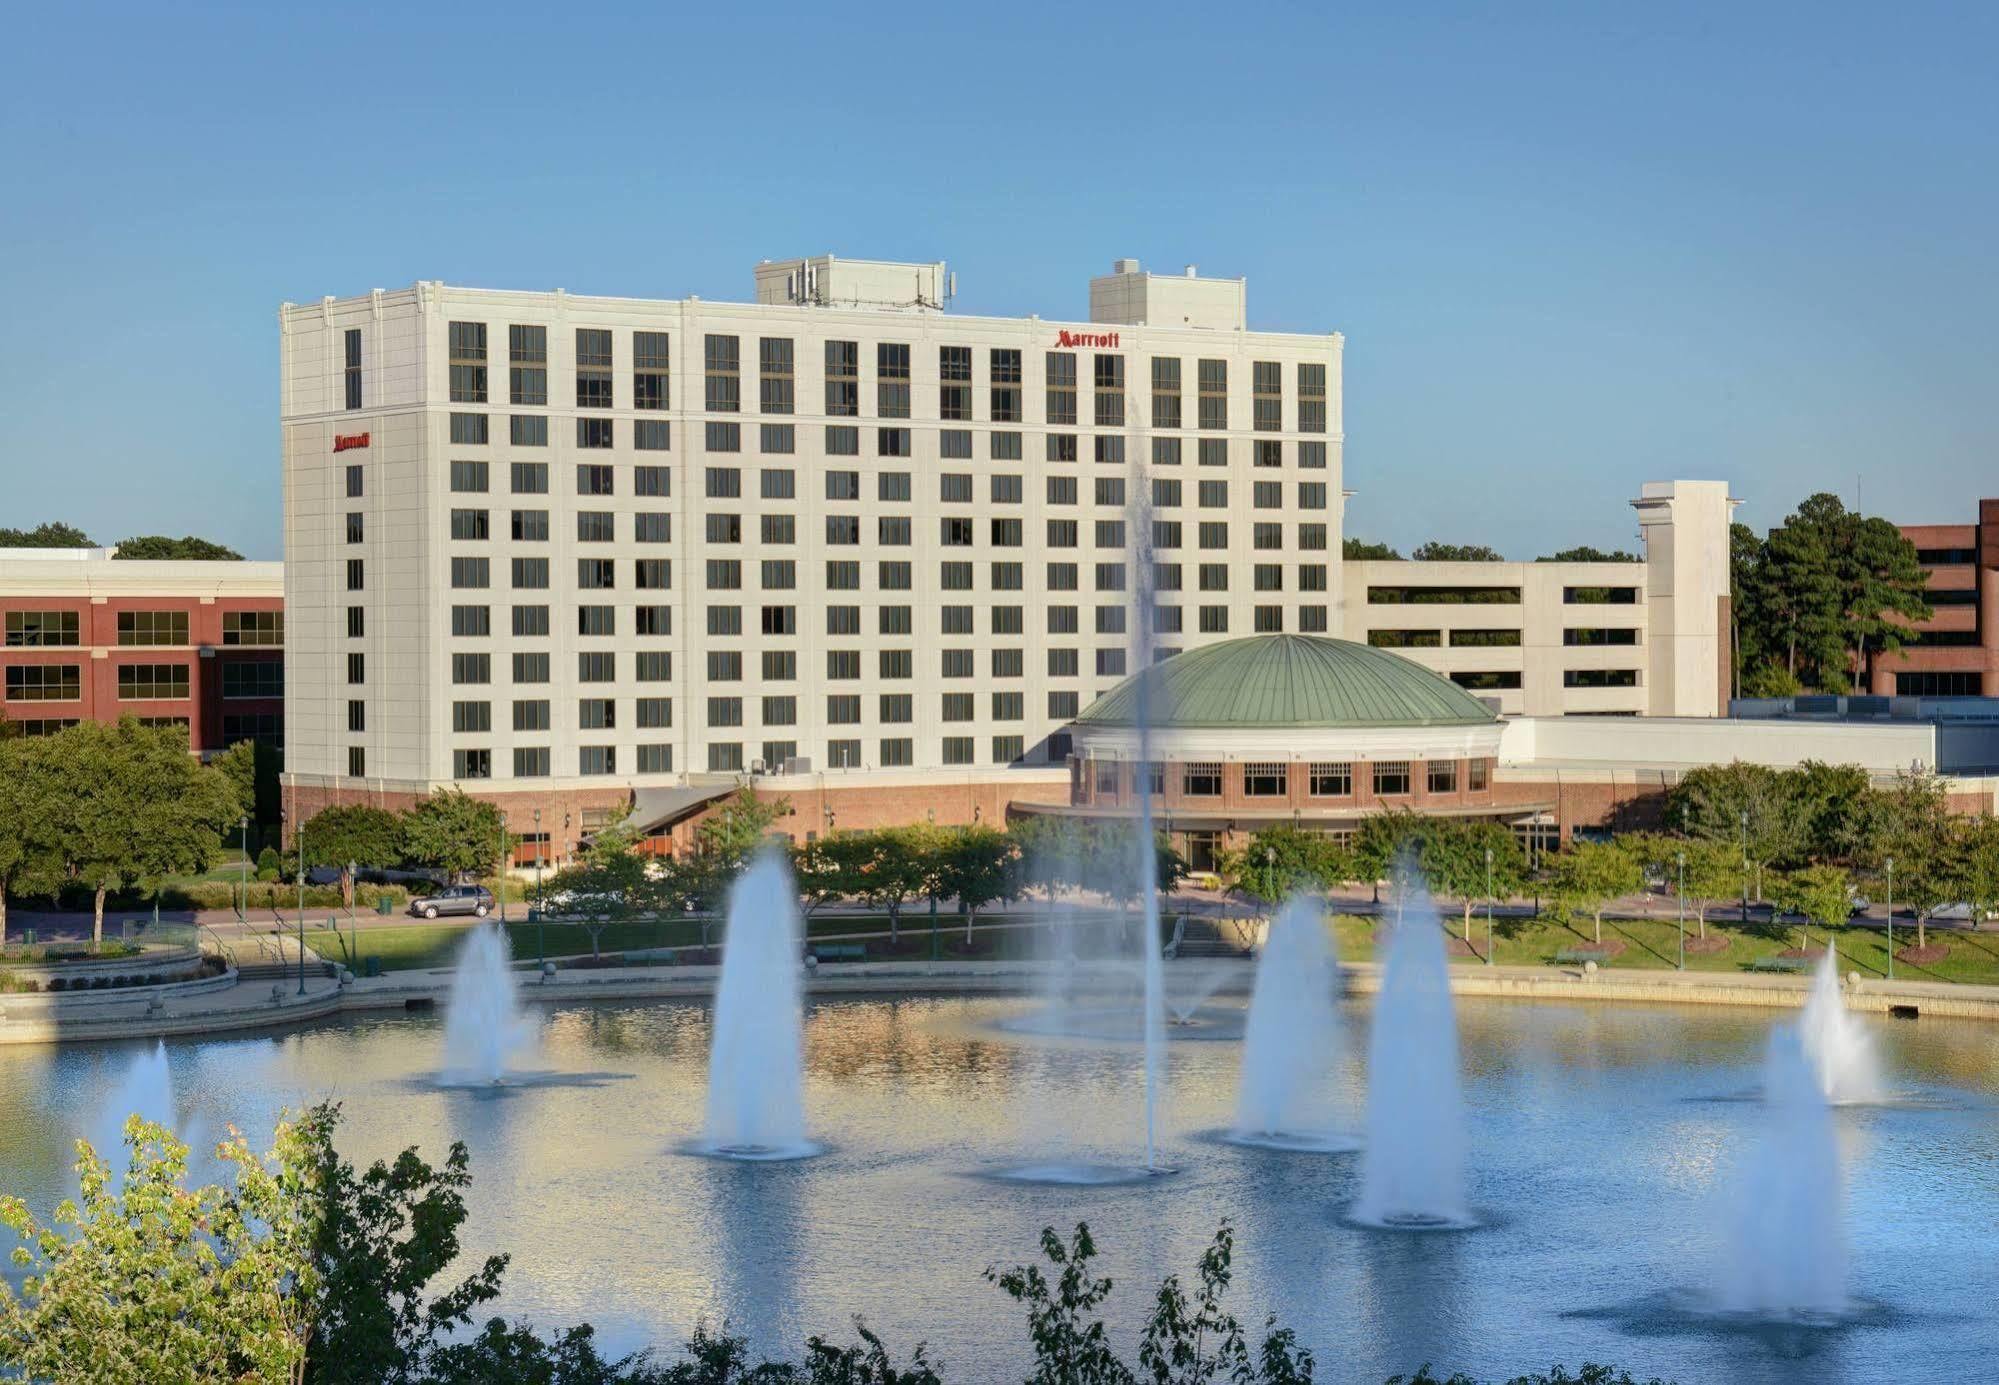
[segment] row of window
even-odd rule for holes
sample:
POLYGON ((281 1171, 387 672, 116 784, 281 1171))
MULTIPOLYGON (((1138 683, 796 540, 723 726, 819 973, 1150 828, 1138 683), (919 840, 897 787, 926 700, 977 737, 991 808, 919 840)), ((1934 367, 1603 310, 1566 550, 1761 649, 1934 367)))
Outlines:
MULTIPOLYGON (((1314 798, 1350 798, 1354 792, 1354 766, 1352 762, 1312 762, 1298 766, 1284 762, 1247 762, 1240 767, 1244 797, 1287 798, 1294 775, 1305 784, 1307 795, 1314 798)), ((1225 766, 1220 762, 1188 762, 1180 764, 1180 795, 1185 798, 1215 798, 1223 795, 1225 766)), ((1097 795, 1114 797, 1125 792, 1137 793, 1142 766, 1136 762, 1088 761, 1097 795)), ((1376 797, 1410 795, 1414 779, 1410 761, 1376 761, 1367 764, 1376 797)), ((1455 761, 1432 761, 1426 763, 1425 782, 1430 794, 1457 793, 1460 781, 1460 763, 1455 761)), ((1478 759, 1464 762, 1464 784, 1469 792, 1484 792, 1490 787, 1491 761, 1478 759)), ((1166 767, 1156 762, 1150 766, 1151 792, 1156 796, 1165 794, 1166 767)))
MULTIPOLYGON (((80 612, 11 610, 5 614, 5 645, 9 647, 75 647, 81 644, 80 612)), ((116 618, 116 639, 119 646, 184 646, 190 643, 188 611, 118 611, 116 618)), ((226 647, 282 646, 283 640, 283 613, 274 611, 224 611, 222 618, 222 644, 226 647)))
MULTIPOLYGON (((1563 687, 1573 689, 1606 688, 1635 688, 1640 684, 1639 669, 1568 669, 1563 671, 1563 687)), ((1446 674, 1452 681, 1468 691, 1483 692, 1518 690, 1523 687, 1522 674, 1517 670, 1457 671, 1446 674)))
MULTIPOLYGON (((496 403, 489 373, 488 324, 456 320, 448 324, 449 397, 453 403, 496 403)), ((549 398, 547 327, 509 325, 506 401, 516 406, 547 407, 549 398)), ((615 336, 609 329, 575 329, 575 406, 591 410, 615 408, 615 336)), ((742 338, 732 334, 705 334, 703 342, 703 407, 710 413, 743 413, 742 338)), ((641 411, 669 409, 670 343, 668 332, 632 332, 630 408, 641 411)), ((757 338, 758 413, 780 415, 797 413, 795 342, 788 337, 757 338)), ((861 415, 861 343, 834 339, 824 344, 824 413, 834 417, 861 415)), ((910 344, 883 342, 875 344, 875 415, 886 419, 912 417, 910 344)), ((994 422, 1024 422, 1023 349, 995 347, 987 349, 987 417, 994 422)), ((969 345, 939 347, 939 418, 970 421, 975 418, 974 351, 969 345)), ((1206 431, 1228 429, 1228 359, 1200 359, 1196 368, 1195 426, 1206 431)), ((1044 355, 1045 415, 1050 422, 1076 423, 1077 354, 1051 350, 1044 355)), ((1182 359, 1150 357, 1152 427, 1184 427, 1182 359)), ((1122 426, 1125 421, 1125 356, 1100 352, 1093 357, 1094 412, 1099 425, 1122 426)), ((1295 367, 1298 432, 1325 432, 1327 424, 1327 368, 1323 362, 1302 362, 1295 367)), ((1283 363, 1252 362, 1252 429, 1282 431, 1283 363)), ((347 336, 348 408, 359 408, 359 331, 347 336)))
MULTIPOLYGON (((1445 604, 1450 605, 1521 604, 1521 589, 1516 586, 1488 586, 1399 585, 1395 586, 1370 586, 1367 590, 1368 604, 1445 604)), ((1639 590, 1635 587, 1564 587, 1563 604, 1601 605, 1606 604, 1624 605, 1639 604, 1639 590)))
MULTIPOLYGON (((10 701, 81 701, 81 664, 51 665, 10 665, 5 672, 5 696, 10 701)), ((117 695, 120 700, 182 700, 190 697, 190 668, 184 663, 163 664, 121 664, 117 666, 117 695)), ((283 698, 283 665, 275 661, 258 662, 226 662, 222 664, 222 697, 234 700, 283 698)))
MULTIPOLYGON (((620 773, 619 747, 612 745, 584 745, 577 747, 577 774, 586 778, 620 773)), ((461 780, 486 780, 493 776, 493 752, 486 748, 460 748, 453 751, 453 778, 461 780)), ((640 774, 673 773, 673 747, 669 743, 638 744, 627 771, 640 774)), ((740 773, 750 767, 741 742, 710 742, 706 747, 706 770, 715 773, 740 773)), ((552 772, 552 753, 549 747, 516 747, 511 751, 514 778, 548 777, 552 772)), ((890 737, 875 741, 876 765, 889 768, 914 766, 914 738, 890 737)), ((864 742, 858 738, 827 741, 826 766, 835 769, 864 767, 864 742)), ((987 740, 992 765, 1005 765, 1019 762, 1027 753, 1023 735, 994 735, 987 740)), ((945 765, 967 765, 977 763, 977 737, 942 737, 939 759, 945 765)), ((765 741, 757 758, 775 770, 798 758, 797 741, 765 741)), ((365 748, 349 747, 348 772, 353 778, 367 775, 365 748)))
MULTIPOLYGON (((1297 466, 1304 469, 1326 469, 1328 453, 1324 441, 1304 440, 1293 443, 1253 438, 1250 459, 1257 468, 1282 468, 1289 446, 1297 466)), ((617 427, 612 418, 576 418, 576 448, 584 450, 611 450, 617 446, 617 427)), ((742 453, 746 447, 741 423, 712 419, 703 425, 704 450, 711 453, 742 453)), ((451 413, 450 442, 462 446, 490 446, 491 430, 487 414, 451 413)), ((887 425, 874 429, 874 456, 904 459, 915 455, 915 429, 887 425)), ((509 442, 514 447, 545 447, 550 444, 547 417, 514 415, 509 419, 509 442)), ((671 451, 671 427, 667 420, 633 420, 632 448, 641 452, 671 451)), ((763 423, 755 435, 760 453, 791 456, 798 452, 796 425, 763 423)), ((856 425, 825 425, 823 433, 823 453, 833 457, 861 455, 862 430, 856 425)), ((1018 461, 1026 458, 1024 435, 1013 430, 988 433, 988 457, 996 461, 1018 461)), ((1196 438, 1196 464, 1206 467, 1229 467, 1233 462, 1230 438, 1196 438)), ((938 432, 938 455, 944 459, 970 459, 975 455, 972 431, 944 429, 938 432)), ((1044 442, 1045 461, 1071 464, 1080 460, 1080 440, 1077 434, 1047 433, 1044 442)), ((1128 457, 1122 434, 1092 435, 1092 456, 1096 463, 1123 465, 1128 457)), ((1176 437, 1153 437, 1149 451, 1154 467, 1171 467, 1183 464, 1183 439, 1176 437)))
MULTIPOLYGON (((1367 642, 1372 647, 1393 649, 1416 648, 1440 648, 1445 646, 1444 631, 1437 628, 1378 628, 1368 631, 1367 642)), ((1572 647, 1637 646, 1639 633, 1635 627, 1603 628, 1570 627, 1563 630, 1563 645, 1572 647)), ((1454 648, 1514 648, 1522 645, 1522 631, 1518 629, 1454 629, 1449 630, 1448 646, 1454 648)))

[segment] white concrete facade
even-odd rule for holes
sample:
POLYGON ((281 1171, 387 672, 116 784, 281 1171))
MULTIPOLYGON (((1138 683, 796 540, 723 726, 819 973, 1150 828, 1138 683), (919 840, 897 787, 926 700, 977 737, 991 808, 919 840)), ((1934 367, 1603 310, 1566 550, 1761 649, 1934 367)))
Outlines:
POLYGON ((1345 639, 1391 649, 1454 680, 1511 716, 1613 715, 1665 717, 1720 716, 1726 713, 1730 501, 1723 481, 1647 482, 1636 501, 1644 548, 1637 563, 1356 561, 1345 564, 1341 632, 1345 639))
POLYGON ((297 783, 516 790, 666 783, 755 765, 825 776, 1061 763, 1069 719, 1128 672, 1138 527, 1151 524, 1164 651, 1270 629, 1338 634, 1342 535, 1342 337, 1242 331, 1242 282, 1175 278, 1121 292, 1107 322, 959 317, 901 298, 871 309, 836 304, 949 290, 944 266, 825 260, 759 266, 759 299, 799 293, 809 268, 819 301, 738 304, 485 291, 432 283, 280 311, 289 681, 287 767, 297 783), (669 355, 658 395, 642 399, 634 353, 642 333, 669 355), (516 395, 510 327, 543 329, 527 392, 516 395), (582 333, 608 333, 609 370, 579 371, 582 333), (1159 326, 1130 320, 1154 301, 1172 318, 1159 326), (357 333, 356 396, 348 395, 348 334, 357 333), (846 347, 852 344, 853 375, 828 372, 846 347), (610 447, 581 445, 608 424, 610 447))

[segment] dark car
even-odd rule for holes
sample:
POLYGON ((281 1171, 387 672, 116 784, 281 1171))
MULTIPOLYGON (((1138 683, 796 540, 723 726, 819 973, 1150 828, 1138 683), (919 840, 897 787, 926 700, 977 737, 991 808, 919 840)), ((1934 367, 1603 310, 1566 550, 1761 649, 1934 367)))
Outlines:
POLYGON ((452 885, 410 900, 408 911, 410 915, 433 919, 443 915, 471 915, 484 918, 494 906, 494 895, 484 887, 476 885, 452 885))

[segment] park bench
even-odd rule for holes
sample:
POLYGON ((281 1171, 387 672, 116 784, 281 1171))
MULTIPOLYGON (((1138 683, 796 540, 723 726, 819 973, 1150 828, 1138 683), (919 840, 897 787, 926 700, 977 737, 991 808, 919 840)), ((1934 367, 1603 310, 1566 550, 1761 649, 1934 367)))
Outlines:
POLYGON ((1611 955, 1610 950, 1590 947, 1563 948, 1554 956, 1557 964, 1578 965, 1588 962, 1593 962, 1601 966, 1607 963, 1611 955))
POLYGON ((1748 969, 1753 972, 1774 973, 1796 973, 1806 970, 1810 964, 1807 959, 1776 956, 1766 956, 1752 960, 1748 969))
POLYGON ((812 945, 810 950, 813 956, 820 962, 841 961, 864 961, 866 956, 866 947, 864 943, 822 943, 812 945))

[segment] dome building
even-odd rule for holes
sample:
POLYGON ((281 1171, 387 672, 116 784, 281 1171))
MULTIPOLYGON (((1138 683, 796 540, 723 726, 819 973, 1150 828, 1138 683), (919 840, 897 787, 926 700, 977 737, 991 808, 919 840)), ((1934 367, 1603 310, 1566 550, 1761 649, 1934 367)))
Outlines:
POLYGON ((1021 811, 1080 816, 1126 816, 1136 807, 1140 717, 1149 722, 1154 802, 1158 821, 1196 870, 1212 869, 1216 854, 1233 839, 1279 820, 1343 836, 1366 814, 1401 808, 1428 814, 1514 821, 1544 805, 1495 801, 1494 778, 1502 734, 1502 721, 1488 705, 1440 675, 1388 651, 1332 638, 1278 634, 1231 640, 1187 651, 1126 679, 1082 712, 1072 725, 1070 802, 1065 806, 1018 805, 1021 811))

